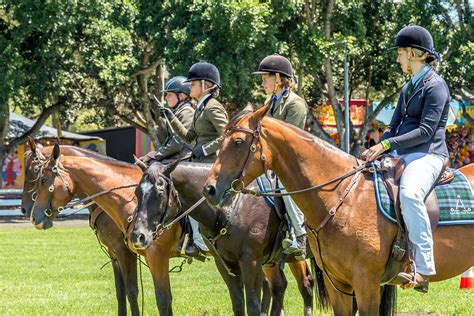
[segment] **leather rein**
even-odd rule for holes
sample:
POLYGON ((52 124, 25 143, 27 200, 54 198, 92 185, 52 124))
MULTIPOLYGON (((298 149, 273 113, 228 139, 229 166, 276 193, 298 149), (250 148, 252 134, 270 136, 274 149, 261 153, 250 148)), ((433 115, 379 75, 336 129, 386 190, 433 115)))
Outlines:
POLYGON ((313 230, 313 233, 318 233, 336 213, 338 209, 343 203, 344 199, 348 196, 363 171, 372 171, 373 167, 367 167, 367 164, 362 164, 356 167, 352 170, 340 176, 318 185, 303 189, 289 192, 279 193, 275 193, 278 189, 264 192, 246 189, 243 180, 245 176, 246 169, 250 162, 250 155, 257 151, 257 143, 260 143, 260 159, 264 167, 265 175, 268 170, 268 166, 261 142, 261 121, 258 121, 256 128, 254 130, 238 126, 237 125, 230 127, 225 131, 225 135, 227 136, 235 132, 242 132, 250 134, 252 138, 246 160, 238 178, 232 181, 230 189, 227 190, 234 193, 239 193, 248 194, 256 196, 288 196, 313 191, 317 191, 328 185, 345 179, 355 174, 357 174, 351 181, 341 196, 340 196, 336 205, 329 209, 328 214, 316 230, 313 230))

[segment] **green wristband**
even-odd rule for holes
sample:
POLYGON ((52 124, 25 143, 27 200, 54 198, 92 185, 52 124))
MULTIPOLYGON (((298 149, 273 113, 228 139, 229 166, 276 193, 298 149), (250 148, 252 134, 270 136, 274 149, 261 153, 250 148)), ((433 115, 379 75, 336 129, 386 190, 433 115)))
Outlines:
POLYGON ((391 145, 388 140, 383 140, 381 143, 385 151, 389 150, 391 147, 391 145))

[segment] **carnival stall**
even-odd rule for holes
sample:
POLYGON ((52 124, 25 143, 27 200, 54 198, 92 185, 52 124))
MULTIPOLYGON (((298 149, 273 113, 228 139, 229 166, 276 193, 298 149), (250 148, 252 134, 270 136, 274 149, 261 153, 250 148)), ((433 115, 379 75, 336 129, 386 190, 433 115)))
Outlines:
MULTIPOLYGON (((2 178, 1 189, 22 189, 24 174, 24 162, 25 144, 21 144, 10 151, 5 158, 2 168, 2 178)), ((83 135, 65 131, 61 131, 61 137, 59 140, 61 144, 78 146, 104 154, 105 154, 105 143, 103 139, 99 137, 83 135)), ((34 125, 35 121, 29 119, 16 113, 10 113, 10 127, 6 139, 11 140, 23 135, 27 131, 34 125)), ((44 146, 51 145, 58 141, 57 137, 58 133, 56 129, 45 125, 43 125, 37 133, 32 135, 35 140, 44 146)))

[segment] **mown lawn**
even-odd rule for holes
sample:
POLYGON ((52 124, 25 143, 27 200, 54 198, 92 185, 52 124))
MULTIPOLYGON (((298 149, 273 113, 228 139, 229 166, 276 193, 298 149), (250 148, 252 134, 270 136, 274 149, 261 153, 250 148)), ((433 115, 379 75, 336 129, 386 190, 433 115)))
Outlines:
MULTIPOLYGON (((89 228, 56 228, 46 231, 37 231, 32 228, 8 228, 0 229, 0 315, 116 315, 116 303, 111 264, 99 269, 108 260, 99 248, 95 237, 89 228)), ((204 264, 199 262, 184 266, 184 272, 172 275, 173 302, 175 315, 231 315, 231 307, 226 288, 211 260, 204 264)), ((436 313, 444 315, 474 315, 474 291, 459 290, 459 277, 448 281, 430 284, 430 294, 425 295, 419 294, 414 291, 399 291, 398 312, 415 312, 436 313)), ((285 301, 286 315, 301 315, 303 305, 294 281, 288 271, 289 286, 285 301)), ((152 282, 147 267, 142 267, 145 298, 145 315, 157 315, 152 282)), ((177 258, 172 264, 180 263, 177 258)), ((314 314, 322 314, 316 310, 314 314)))

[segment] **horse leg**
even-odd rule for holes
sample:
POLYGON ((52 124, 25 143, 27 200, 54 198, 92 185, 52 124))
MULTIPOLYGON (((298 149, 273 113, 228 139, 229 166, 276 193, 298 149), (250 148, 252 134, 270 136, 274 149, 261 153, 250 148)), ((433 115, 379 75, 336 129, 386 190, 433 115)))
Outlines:
POLYGON ((138 290, 137 269, 137 259, 136 255, 129 251, 125 243, 121 242, 119 247, 116 248, 116 256, 119 263, 122 276, 124 282, 126 295, 128 299, 130 306, 131 312, 133 316, 137 316, 140 314, 139 309, 138 300, 139 288, 138 290))
POLYGON ((146 258, 152 277, 155 289, 155 294, 157 307, 161 316, 173 315, 172 308, 172 297, 170 285, 169 272, 169 266, 170 252, 169 250, 161 249, 159 245, 155 244, 146 251, 146 258))
POLYGON ((353 285, 356 296, 357 306, 359 311, 359 315, 379 315, 379 309, 381 298, 381 290, 380 283, 372 277, 367 273, 362 274, 354 274, 353 285))
MULTIPOLYGON (((269 282, 268 278, 264 275, 262 282, 262 296, 261 311, 261 315, 268 315, 269 310, 271 301, 271 291, 269 282)), ((265 269, 264 272, 265 274, 265 269)))
POLYGON ((118 302, 118 315, 121 316, 126 316, 127 314, 126 296, 125 292, 124 281, 122 275, 121 270, 117 261, 116 260, 112 260, 112 264, 114 276, 115 285, 117 302, 118 302))
MULTIPOLYGON (((324 282, 327 286, 326 287, 329 298, 330 303, 333 309, 334 316, 346 316, 355 315, 355 311, 353 311, 353 297, 342 293, 335 288, 334 287, 328 278, 326 274, 324 276, 324 282)), ((348 293, 352 291, 346 287, 342 288, 342 286, 340 289, 348 293)))
POLYGON ((245 294, 247 310, 247 314, 250 316, 254 315, 256 316, 260 315, 261 307, 261 291, 263 274, 262 269, 262 265, 261 261, 248 255, 244 255, 240 261, 240 267, 242 272, 242 276, 243 282, 245 289, 245 294))
POLYGON ((299 290, 303 298, 304 304, 304 316, 313 315, 313 293, 314 281, 312 277, 309 269, 307 265, 306 261, 297 261, 289 264, 290 269, 298 284, 299 290))
POLYGON ((227 273, 226 269, 222 266, 218 260, 215 260, 215 263, 221 276, 226 284, 228 288, 232 304, 233 312, 235 316, 245 316, 245 310, 244 293, 242 280, 241 275, 237 274, 236 276, 232 276, 227 273))
POLYGON ((265 274, 269 280, 270 287, 272 295, 272 300, 271 315, 284 315, 284 295, 286 291, 287 285, 287 280, 283 271, 283 267, 280 263, 270 268, 266 268, 263 270, 265 274))

